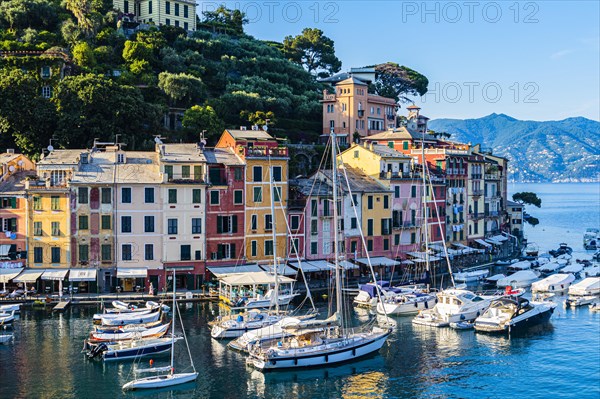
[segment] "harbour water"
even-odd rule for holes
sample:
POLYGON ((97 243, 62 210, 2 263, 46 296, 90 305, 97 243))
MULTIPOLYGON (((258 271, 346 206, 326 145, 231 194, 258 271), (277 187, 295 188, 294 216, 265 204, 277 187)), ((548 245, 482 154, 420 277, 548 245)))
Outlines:
MULTIPOLYGON (((0 398, 117 398, 121 397, 178 398, 506 398, 600 398, 600 313, 590 313, 587 307, 573 310, 558 306, 549 324, 512 338, 479 334, 471 330, 461 331, 412 325, 410 317, 398 318, 393 334, 379 353, 357 362, 330 368, 301 371, 263 373, 247 368, 243 356, 226 348, 226 343, 210 339, 207 324, 219 310, 215 303, 180 304, 180 307, 195 363, 200 373, 198 381, 175 390, 143 393, 123 393, 120 387, 131 378, 132 362, 106 364, 87 360, 81 352, 82 342, 90 331, 92 314, 99 309, 92 307, 72 307, 63 314, 55 314, 43 309, 26 310, 14 325, 15 344, 0 345, 0 398)), ((542 197, 542 209, 529 207, 529 212, 541 221, 535 228, 527 227, 527 237, 545 250, 556 248, 559 242, 567 242, 573 247, 575 256, 585 256, 581 243, 584 229, 600 225, 599 188, 596 184, 510 185, 510 192, 533 191, 542 197)), ((168 356, 154 358, 155 366, 168 364, 168 356)), ((185 352, 178 354, 185 363, 185 352)))

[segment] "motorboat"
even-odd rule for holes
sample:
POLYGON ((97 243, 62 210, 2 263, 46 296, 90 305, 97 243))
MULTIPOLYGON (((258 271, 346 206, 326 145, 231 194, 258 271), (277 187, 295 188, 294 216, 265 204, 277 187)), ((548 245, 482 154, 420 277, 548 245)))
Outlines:
POLYGON ((98 313, 94 314, 92 319, 94 324, 102 324, 102 319, 109 319, 113 318, 116 319, 121 317, 125 317, 127 315, 135 315, 139 316, 149 314, 154 311, 150 309, 136 309, 136 311, 124 311, 126 312, 118 311, 114 311, 103 313, 98 313))
POLYGON ((8 304, 6 305, 0 305, 0 313, 9 313, 14 311, 15 313, 19 313, 20 311, 20 304, 8 304))
POLYGON ((564 254, 569 254, 569 256, 572 252, 572 248, 567 245, 569 244, 565 243, 560 243, 558 249, 548 251, 550 255, 551 255, 556 258, 557 257, 564 254))
POLYGON ((489 306, 492 300, 499 298, 500 295, 489 296, 479 295, 467 290, 453 289, 447 289, 437 294, 437 304, 431 309, 421 311, 412 321, 413 324, 433 326, 434 327, 442 327, 447 326, 451 323, 456 323, 464 321, 471 321, 483 313, 489 306))
POLYGON ((555 302, 533 302, 521 297, 502 297, 491 302, 490 306, 482 315, 475 319, 474 326, 475 330, 479 332, 494 333, 509 333, 537 324, 545 322, 549 320, 556 306, 555 302))
POLYGON ((523 261, 520 261, 512 264, 507 267, 507 271, 510 272, 517 272, 523 270, 527 270, 531 269, 532 262, 527 260, 523 261))
POLYGON ((548 274, 554 273, 563 268, 568 264, 568 261, 563 259, 562 259, 557 258, 539 267, 538 269, 541 273, 548 274))
POLYGON ((518 259, 506 259, 502 260, 497 260, 495 263, 495 265, 500 266, 507 266, 511 264, 515 263, 519 261, 518 259))
POLYGON ((379 302, 376 307, 377 313, 382 315, 399 316, 413 315, 424 309, 430 309, 435 306, 437 299, 435 295, 431 293, 424 293, 414 292, 416 293, 411 293, 396 295, 390 298, 384 299, 383 303, 379 302))
POLYGON ((480 281, 486 278, 489 274, 489 270, 486 269, 482 270, 478 270, 458 272, 453 274, 454 281, 459 282, 464 282, 466 283, 480 281))
POLYGON ((170 323, 165 324, 150 328, 140 327, 133 324, 123 326, 117 330, 105 332, 92 331, 88 341, 92 343, 107 342, 113 342, 138 339, 141 338, 158 338, 163 336, 169 331, 170 323))
POLYGON ((574 275, 570 273, 566 274, 561 273, 549 276, 539 281, 532 283, 531 290, 532 288, 532 292, 542 292, 559 293, 566 292, 571 284, 575 279, 574 275))
POLYGON ((146 313, 127 313, 114 315, 110 314, 104 315, 101 319, 101 324, 105 326, 115 326, 131 324, 143 324, 153 322, 159 320, 163 312, 159 310, 154 312, 146 313), (108 317, 110 316, 117 316, 115 317, 108 317))
POLYGON ((0 326, 11 324, 14 320, 15 318, 15 312, 14 310, 9 313, 0 313, 0 326))
MULTIPOLYGON (((275 292, 273 289, 269 289, 262 297, 259 293, 255 298, 250 298, 238 304, 238 306, 241 306, 247 309, 268 308, 273 306, 275 302, 275 292)), ((300 294, 297 293, 280 293, 277 295, 277 299, 279 306, 285 306, 289 305, 293 298, 300 294)))
POLYGON ((105 313, 113 314, 116 313, 142 313, 150 311, 155 311, 159 309, 159 308, 163 310, 163 312, 167 312, 170 310, 169 306, 152 301, 147 301, 144 307, 139 307, 133 304, 115 300, 116 301, 112 301, 113 308, 105 308, 105 313))
POLYGON ((289 335, 285 327, 292 325, 297 325, 303 321, 301 319, 294 317, 285 317, 272 325, 249 331, 246 332, 236 339, 228 343, 228 347, 235 350, 245 352, 249 351, 250 347, 264 342, 270 340, 288 337, 289 335))
POLYGON ((121 331, 125 330, 130 331, 143 331, 143 330, 155 327, 162 325, 162 320, 158 320, 153 322, 141 324, 130 324, 122 326, 123 325, 114 326, 94 325, 93 329, 92 331, 100 333, 111 333, 117 331, 121 331))
POLYGON ((529 243, 526 247, 523 252, 524 252, 525 256, 532 257, 537 257, 539 253, 539 248, 537 244, 533 243, 529 243))
POLYGON ((156 309, 161 308, 162 311, 166 313, 168 313, 171 309, 169 306, 163 303, 158 303, 154 301, 147 301, 145 305, 146 308, 149 309, 156 309))
POLYGON ((378 295, 378 290, 382 300, 390 299, 398 295, 410 293, 421 292, 421 290, 415 286, 392 287, 388 281, 380 281, 376 283, 371 282, 360 286, 360 290, 353 300, 353 302, 356 306, 370 308, 376 306, 379 300, 378 295))
MULTIPOLYGON (((124 360, 163 353, 171 350, 172 342, 172 338, 142 338, 133 340, 121 341, 114 343, 105 343, 107 342, 96 343, 86 342, 86 347, 88 358, 92 359, 98 357, 105 361, 124 360)), ((179 340, 183 337, 175 337, 174 340, 179 340)))
POLYGON ((569 295, 577 296, 590 295, 600 295, 600 277, 589 277, 577 283, 570 286, 568 290, 569 295))
MULTIPOLYGON (((178 339, 176 338, 174 333, 177 309, 175 294, 175 287, 173 290, 173 330, 171 336, 171 357, 169 366, 145 369, 139 369, 133 370, 138 374, 151 372, 155 374, 148 377, 137 378, 124 384, 122 390, 149 389, 163 388, 186 383, 196 380, 198 373, 195 368, 181 318, 179 313, 179 317, 183 334, 183 338, 185 341, 191 369, 189 372, 179 372, 175 373, 174 352, 175 354, 175 343, 178 339), (155 373, 166 373, 167 374, 157 374, 155 373)), ((175 281, 175 272, 173 272, 173 281, 175 281)))
MULTIPOLYGON (((252 310, 241 314, 233 315, 225 318, 217 319, 215 323, 212 323, 211 336, 216 339, 231 338, 236 338, 241 336, 246 332, 270 326, 284 319, 288 315, 284 312, 277 312, 252 310)), ((309 318, 315 318, 317 313, 312 313, 309 318)))
POLYGON ((591 265, 587 267, 584 267, 580 273, 580 276, 584 278, 591 277, 600 277, 600 265, 596 264, 595 265, 591 265))
POLYGON ((511 286, 515 288, 524 288, 528 287, 535 281, 539 278, 539 272, 531 270, 522 270, 503 278, 497 280, 497 287, 504 288, 502 287, 511 286))
POLYGON ((490 276, 486 278, 485 277, 483 284, 488 286, 492 286, 496 287, 497 285, 497 281, 501 279, 506 277, 506 275, 501 273, 490 276))
POLYGON ((596 228, 588 228, 584 234, 583 239, 583 243, 584 249, 589 250, 597 250, 600 246, 600 229, 596 228))
POLYGON ((576 276, 583 270, 583 265, 580 263, 573 263, 566 266, 562 269, 561 268, 561 273, 570 273, 576 276))

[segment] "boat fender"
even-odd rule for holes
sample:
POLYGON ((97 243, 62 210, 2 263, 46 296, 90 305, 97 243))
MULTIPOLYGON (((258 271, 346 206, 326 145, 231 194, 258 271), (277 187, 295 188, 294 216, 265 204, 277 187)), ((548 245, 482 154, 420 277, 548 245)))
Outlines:
POLYGON ((465 315, 463 314, 461 314, 460 318, 461 320, 465 320, 465 315))
POLYGON ((438 302, 438 298, 436 296, 435 300, 435 304, 439 303, 438 302))
POLYGON ((416 301, 414 305, 417 309, 418 308, 418 304, 416 301))
POLYGON ((424 301, 424 306, 427 310, 428 308, 428 302, 426 301, 424 301))
POLYGON ((480 311, 477 311, 476 316, 479 317, 480 315, 480 311))

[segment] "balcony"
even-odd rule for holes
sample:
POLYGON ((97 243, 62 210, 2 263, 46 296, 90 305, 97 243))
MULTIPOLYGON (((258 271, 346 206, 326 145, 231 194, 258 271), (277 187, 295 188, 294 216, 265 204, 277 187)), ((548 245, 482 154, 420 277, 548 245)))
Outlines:
POLYGON ((412 178, 410 177, 417 178, 419 174, 415 174, 411 175, 410 173, 401 172, 381 171, 379 177, 382 179, 393 179, 412 178))
POLYGON ((358 109, 357 114, 359 118, 363 118, 364 116, 364 110, 359 110, 358 109))
POLYGON ((288 147, 271 147, 255 146, 250 148, 246 147, 238 147, 238 151, 239 155, 248 158, 264 158, 269 157, 284 158, 288 157, 288 147))
POLYGON ((333 218, 333 211, 331 210, 321 210, 319 213, 319 217, 322 218, 333 218))
POLYGON ((480 174, 473 174, 471 175, 471 179, 474 180, 482 179, 482 174, 478 173, 480 174))
POLYGON ((167 175, 167 181, 171 183, 180 184, 205 184, 207 183, 204 178, 205 177, 199 177, 201 176, 195 177, 190 175, 186 175, 184 176, 180 174, 178 174, 173 175, 167 175))
POLYGON ((483 195, 483 190, 479 189, 480 190, 472 190, 471 193, 472 196, 479 196, 483 195))
POLYGON ((485 213, 485 217, 488 218, 497 217, 499 216, 499 212, 497 211, 489 211, 485 213))
POLYGON ((499 180, 500 178, 498 173, 487 173, 484 175, 485 179, 486 180, 499 180))
POLYGON ((484 218, 484 214, 482 213, 470 213, 469 215, 469 219, 474 220, 479 220, 484 218))

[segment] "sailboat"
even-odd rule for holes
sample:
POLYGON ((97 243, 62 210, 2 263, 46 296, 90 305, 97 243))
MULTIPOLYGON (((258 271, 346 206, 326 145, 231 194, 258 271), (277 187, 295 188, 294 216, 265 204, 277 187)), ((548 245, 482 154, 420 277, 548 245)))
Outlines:
POLYGON ((335 226, 334 253, 336 304, 336 312, 329 318, 325 320, 310 320, 287 326, 282 326, 288 336, 284 338, 258 342, 250 348, 247 363, 260 370, 267 370, 321 366, 352 360, 379 350, 385 342, 391 331, 389 328, 382 328, 372 325, 365 325, 360 328, 353 329, 348 327, 344 317, 342 291, 342 276, 339 253, 338 230, 337 174, 338 170, 336 152, 336 136, 332 131, 330 137, 332 162, 333 210, 333 226, 335 226))
POLYGON ((157 368, 141 369, 136 370, 137 374, 146 373, 152 373, 169 372, 165 374, 160 374, 133 380, 123 385, 122 390, 148 389, 163 388, 181 384, 196 380, 198 373, 195 369, 181 316, 176 305, 175 282, 175 270, 173 273, 173 325, 171 339, 171 357, 170 366, 157 368), (191 365, 193 372, 179 373, 175 373, 174 362, 175 330, 175 319, 177 314, 182 325, 181 326, 183 335, 186 345, 191 365))

